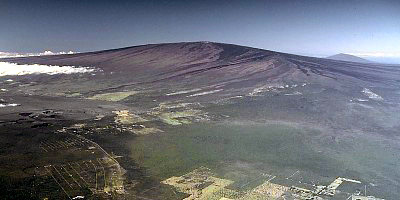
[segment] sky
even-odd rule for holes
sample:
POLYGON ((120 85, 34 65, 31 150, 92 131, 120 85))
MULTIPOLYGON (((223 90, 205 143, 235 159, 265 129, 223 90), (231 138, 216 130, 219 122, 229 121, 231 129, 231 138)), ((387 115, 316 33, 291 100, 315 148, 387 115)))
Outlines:
POLYGON ((290 53, 313 56, 326 56, 338 53, 348 53, 382 61, 400 63, 400 0, 392 0, 270 0, 266 1, 258 0, 200 0, 196 1, 180 0, 150 0, 140 1, 70 0, 66 1, 60 0, 55 1, 35 0, 0 0, 0 52, 42 52, 46 50, 59 51, 73 51, 84 52, 153 43, 192 41, 210 41, 236 44, 290 53))

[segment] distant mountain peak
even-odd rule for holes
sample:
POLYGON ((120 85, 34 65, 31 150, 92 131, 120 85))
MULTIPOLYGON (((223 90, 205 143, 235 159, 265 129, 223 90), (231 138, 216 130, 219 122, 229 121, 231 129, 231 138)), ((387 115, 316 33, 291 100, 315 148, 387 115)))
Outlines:
POLYGON ((373 63, 373 62, 366 59, 362 58, 352 55, 343 53, 338 53, 340 54, 331 55, 333 56, 325 57, 328 59, 344 61, 352 62, 365 63, 373 63))

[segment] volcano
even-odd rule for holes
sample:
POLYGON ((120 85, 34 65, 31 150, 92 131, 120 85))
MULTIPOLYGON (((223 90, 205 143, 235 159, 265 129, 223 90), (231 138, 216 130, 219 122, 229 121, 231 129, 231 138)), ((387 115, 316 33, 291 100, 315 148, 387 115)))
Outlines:
POLYGON ((327 57, 329 59, 345 61, 351 62, 366 63, 373 63, 373 62, 363 58, 358 57, 353 55, 340 53, 341 54, 337 54, 327 57))
POLYGON ((41 198, 65 199, 82 196, 104 199, 181 199, 198 195, 203 199, 220 199, 222 193, 231 199, 254 199, 256 194, 270 195, 264 188, 275 188, 282 199, 301 198, 302 191, 307 191, 310 198, 345 199, 351 194, 364 190, 364 185, 371 185, 370 194, 390 199, 399 199, 400 175, 398 170, 400 150, 399 122, 400 102, 400 67, 396 65, 356 62, 296 55, 236 45, 211 42, 183 42, 177 43, 152 44, 86 53, 29 57, 0 58, 0 130, 0 171, 13 180, 8 191, 19 191, 24 184, 36 185, 31 190, 41 198), (333 181, 349 185, 338 190, 328 184, 333 181))
POLYGON ((204 88, 220 88, 224 90, 223 94, 240 92, 245 93, 257 86, 265 84, 283 84, 316 83, 333 87, 342 84, 351 83, 351 86, 365 87, 362 84, 370 84, 382 86, 398 82, 399 69, 396 65, 366 64, 337 61, 329 59, 313 58, 229 44, 206 42, 186 42, 182 43, 154 44, 102 51, 69 55, 63 55, 2 59, 2 61, 21 64, 37 64, 67 66, 87 66, 97 68, 102 72, 90 79, 98 82, 96 88, 83 89, 85 93, 94 93, 98 90, 100 91, 115 90, 137 86, 169 90, 204 88), (111 87, 105 86, 104 81, 115 81, 111 87))

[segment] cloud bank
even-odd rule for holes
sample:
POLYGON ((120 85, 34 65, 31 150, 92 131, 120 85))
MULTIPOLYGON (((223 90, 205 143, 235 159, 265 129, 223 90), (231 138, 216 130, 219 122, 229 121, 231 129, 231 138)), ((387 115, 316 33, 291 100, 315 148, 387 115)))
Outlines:
POLYGON ((47 74, 51 75, 60 74, 65 74, 84 73, 88 73, 97 71, 95 68, 87 67, 62 66, 43 65, 35 64, 29 65, 23 64, 25 65, 19 65, 15 63, 4 62, 0 62, 0 76, 5 76, 9 75, 14 76, 20 75, 41 74, 47 74))
POLYGON ((62 51, 63 52, 57 52, 55 53, 51 51, 47 50, 45 52, 39 53, 22 53, 4 52, 0 52, 0 58, 18 57, 22 57, 37 56, 55 55, 71 54, 75 54, 77 52, 70 51, 66 52, 62 51))

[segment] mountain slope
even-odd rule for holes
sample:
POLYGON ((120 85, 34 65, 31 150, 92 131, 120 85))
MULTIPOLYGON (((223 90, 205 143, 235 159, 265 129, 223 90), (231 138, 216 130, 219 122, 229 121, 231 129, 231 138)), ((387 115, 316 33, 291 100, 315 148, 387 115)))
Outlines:
POLYGON ((96 79, 99 84, 96 88, 87 88, 86 92, 90 93, 91 89, 104 90, 120 88, 137 85, 162 89, 168 82, 169 88, 180 87, 208 87, 212 85, 224 85, 227 89, 250 90, 261 84, 285 84, 311 82, 318 82, 322 84, 339 84, 338 80, 361 83, 367 81, 387 84, 387 82, 395 81, 399 70, 391 65, 385 66, 376 64, 366 65, 350 62, 343 62, 331 60, 300 56, 252 48, 228 44, 205 42, 195 42, 191 43, 177 43, 145 45, 90 53, 84 53, 69 55, 64 55, 2 59, 3 61, 19 63, 31 63, 56 65, 91 66, 103 71, 90 79, 96 79), (109 82, 113 80, 112 87, 103 85, 102 82, 109 82), (387 71, 391 75, 385 74, 387 71))

